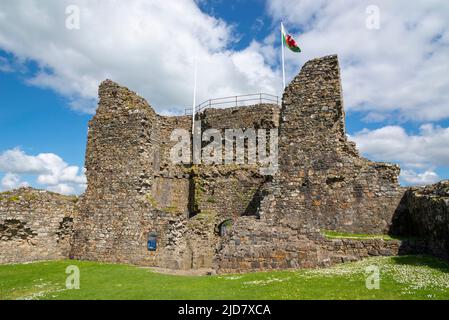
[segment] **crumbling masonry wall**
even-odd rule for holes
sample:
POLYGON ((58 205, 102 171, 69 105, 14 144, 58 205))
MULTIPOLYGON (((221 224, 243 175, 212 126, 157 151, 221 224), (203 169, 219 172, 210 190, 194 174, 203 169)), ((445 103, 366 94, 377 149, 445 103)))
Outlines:
POLYGON ((188 191, 188 181, 184 179, 181 167, 178 171, 166 170, 168 165, 161 159, 161 155, 166 151, 165 140, 160 138, 160 133, 172 130, 166 126, 176 126, 180 123, 163 122, 146 101, 127 89, 119 86, 111 81, 104 81, 99 88, 100 101, 96 114, 89 124, 89 130, 85 164, 88 186, 80 206, 80 219, 74 236, 73 257, 81 259, 151 265, 172 268, 183 268, 189 262, 183 259, 187 249, 183 234, 185 227, 182 220, 186 218, 186 202, 188 191), (148 252, 146 245, 148 232, 158 232, 162 244, 156 252, 148 252), (162 193, 155 185, 156 180, 164 190, 162 193), (171 181, 177 176, 181 179, 178 184, 171 181), (169 196, 175 192, 179 199, 169 196), (171 202, 177 203, 176 208, 171 202))
POLYGON ((266 219, 276 224, 286 225, 296 229, 316 228, 361 233, 387 233, 390 227, 393 215, 405 190, 399 186, 398 179, 400 168, 396 165, 374 162, 360 157, 353 142, 348 141, 345 130, 343 100, 337 55, 311 60, 304 65, 300 73, 289 85, 284 92, 279 129, 279 171, 269 189, 270 194, 265 201, 263 211, 266 219))
MULTIPOLYGON (((178 269, 201 268, 212 268, 216 252, 216 246, 220 238, 216 227, 226 219, 246 214, 253 214, 257 208, 251 205, 254 195, 264 180, 255 166, 208 166, 174 165, 170 159, 170 150, 176 142, 169 139, 174 129, 191 130, 191 117, 165 117, 157 115, 148 103, 131 91, 109 80, 102 83, 99 90, 100 101, 96 114, 90 122, 85 164, 88 186, 80 206, 80 218, 74 238, 73 257, 82 259, 130 263, 178 269), (157 234, 158 247, 156 251, 148 251, 146 245, 149 232, 157 234)), ((201 119, 204 130, 212 126, 217 129, 229 128, 231 123, 219 123, 220 119, 232 119, 232 126, 239 128, 268 125, 272 127, 277 126, 278 106, 262 105, 256 107, 216 110, 206 110, 201 119)))
MULTIPOLYGON (((262 176, 257 165, 214 165, 194 164, 176 165, 169 159, 170 151, 177 141, 170 141, 174 129, 192 130, 191 116, 164 117, 156 114, 146 101, 133 92, 109 80, 104 81, 99 88, 100 101, 95 116, 90 120, 85 163, 88 186, 85 193, 76 204, 69 198, 48 193, 11 194, 7 200, 0 198, 0 262, 23 261, 72 257, 76 259, 126 263, 175 269, 206 268, 226 272, 324 266, 374 255, 389 255, 422 251, 423 243, 394 240, 334 240, 325 238, 321 233, 325 229, 358 233, 387 233, 392 227, 392 222, 403 221, 404 190, 398 183, 399 166, 374 162, 361 158, 353 142, 348 141, 345 132, 344 113, 338 61, 336 55, 308 61, 299 74, 285 90, 281 109, 276 105, 265 104, 227 109, 207 109, 197 116, 203 131, 209 128, 219 129, 224 139, 224 129, 277 129, 279 137, 279 168, 274 176, 262 176), (157 235, 157 251, 147 251, 148 234, 157 235)), ((410 202, 418 210, 413 214, 416 225, 422 222, 421 211, 429 212, 426 222, 441 219, 430 215, 431 204, 423 208, 410 202)), ((428 223, 437 240, 446 235, 440 228, 428 223)), ((203 147, 211 142, 202 141, 203 147)), ((411 221, 409 211, 405 216, 411 221)))
POLYGON ((285 91, 281 111, 274 105, 263 105, 235 108, 206 110, 198 116, 203 131, 209 128, 220 129, 279 128, 279 172, 272 178, 260 175, 258 165, 174 165, 169 158, 170 149, 176 142, 170 140, 170 134, 175 128, 191 130, 190 117, 164 117, 157 115, 147 102, 129 90, 107 80, 99 87, 100 103, 96 114, 90 123, 86 159, 88 187, 81 204, 80 222, 75 235, 73 253, 76 258, 131 263, 172 268, 211 268, 233 270, 273 267, 314 266, 331 259, 328 249, 322 251, 317 229, 341 230, 366 233, 386 232, 403 191, 397 183, 399 168, 393 165, 371 162, 360 157, 353 143, 347 141, 344 126, 344 115, 337 57, 332 56, 309 61, 285 91), (146 247, 147 235, 151 232, 158 233, 158 250, 149 252, 146 247), (227 235, 222 235, 220 228, 224 222, 230 225, 227 235))
MULTIPOLYGON (((198 165, 194 181, 199 191, 195 200, 199 211, 212 211, 216 213, 221 221, 246 215, 257 215, 261 197, 261 190, 268 177, 260 175, 260 164, 219 164, 217 165, 198 165)), ((212 128, 220 131, 222 137, 223 155, 224 159, 225 129, 241 129, 243 133, 248 129, 277 129, 279 121, 279 109, 277 105, 269 104, 260 104, 255 106, 239 107, 223 109, 207 109, 199 115, 202 131, 212 128)), ((203 146, 207 145, 206 141, 203 146)))
POLYGON ((419 251, 422 244, 394 240, 390 241, 376 240, 328 240, 322 234, 323 229, 359 233, 387 233, 404 192, 398 183, 399 166, 373 162, 359 156, 354 143, 348 141, 345 132, 343 102, 337 56, 329 56, 307 62, 299 74, 284 91, 279 128, 279 169, 273 180, 266 183, 261 191, 264 195, 260 205, 259 219, 237 219, 231 233, 221 242, 217 257, 218 270, 224 272, 237 272, 241 270, 264 270, 268 269, 324 266, 338 262, 355 260, 372 255, 392 255, 400 253, 419 251))
POLYGON ((286 226, 274 225, 267 221, 253 217, 242 217, 236 221, 231 232, 224 237, 220 245, 217 257, 217 272, 222 273, 229 273, 265 270, 301 268, 327 267, 337 263, 356 261, 366 257, 379 256, 389 256, 412 253, 425 253, 425 242, 414 240, 395 240, 369 239, 365 240, 345 239, 329 239, 318 232, 312 232, 304 233, 304 230, 296 230, 286 226))
POLYGON ((67 259, 69 255, 73 230, 73 222, 76 217, 76 206, 77 198, 29 188, 22 188, 14 191, 0 193, 0 263, 19 263, 40 260, 67 259))
MULTIPOLYGON (((191 197, 192 203, 190 224, 188 236, 192 248, 202 248, 193 252, 193 261, 197 261, 197 253, 201 253, 199 263, 203 267, 216 268, 216 257, 218 248, 222 239, 221 235, 222 227, 226 224, 232 225, 233 222, 243 216, 257 216, 261 198, 261 190, 268 177, 261 175, 257 164, 251 165, 247 164, 241 165, 208 165, 200 164, 193 166, 191 178, 193 193, 191 197), (198 225, 198 221, 208 221, 202 225, 198 225), (202 263, 205 257, 208 263, 202 263)), ((222 109, 207 109, 199 115, 197 120, 201 123, 202 132, 210 128, 221 131, 223 151, 225 143, 225 129, 270 129, 277 128, 279 116, 279 106, 270 104, 258 104, 260 105, 222 109)), ((201 145, 205 146, 210 142, 206 141, 201 145)))
POLYGON ((411 188, 405 193, 397 212, 393 220, 393 232, 399 234, 419 239, 425 242, 425 252, 445 259, 449 259, 449 181, 445 180, 435 184, 423 187, 415 187, 411 188))

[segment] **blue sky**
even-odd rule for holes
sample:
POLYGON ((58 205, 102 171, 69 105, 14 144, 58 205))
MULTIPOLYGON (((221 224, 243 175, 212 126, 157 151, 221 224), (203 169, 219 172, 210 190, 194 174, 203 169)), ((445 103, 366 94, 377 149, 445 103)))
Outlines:
MULTIPOLYGON (((74 111, 67 108, 67 100, 51 90, 38 88, 26 84, 21 74, 11 73, 0 73, 1 100, 3 105, 0 120, 1 133, 0 150, 6 150, 19 147, 29 154, 35 154, 43 152, 55 152, 68 162, 83 166, 85 143, 87 135, 87 125, 90 115, 74 111)), ((1 50, 0 55, 5 54, 1 50)))
POLYGON ((200 1, 199 6, 201 10, 210 15, 224 20, 231 25, 235 26, 239 41, 232 43, 231 47, 237 50, 241 50, 247 47, 254 39, 258 41, 263 41, 269 33, 271 33, 275 27, 273 19, 267 15, 266 5, 264 0, 241 0, 233 1, 214 0, 210 1, 200 1))
POLYGON ((168 3, 136 0, 106 4, 102 1, 29 1, 25 7, 22 0, 4 0, 0 5, 0 191, 26 185, 66 193, 82 193, 86 183, 83 171, 87 124, 95 110, 97 85, 105 78, 111 78, 144 96, 157 111, 163 114, 180 114, 191 101, 194 56, 200 62, 198 100, 224 96, 260 92, 281 94, 280 48, 278 27, 281 19, 300 44, 304 52, 300 54, 286 53, 287 78, 291 79, 307 59, 337 53, 341 63, 348 135, 357 143, 363 154, 373 160, 399 163, 402 168, 401 182, 405 185, 431 183, 449 177, 449 95, 447 91, 449 67, 449 6, 445 1, 411 5, 405 1, 375 1, 379 16, 379 28, 368 28, 367 23, 374 13, 368 9, 373 1, 249 0, 226 1, 216 0, 179 0, 168 3), (80 11, 80 29, 67 29, 67 7, 74 3, 80 11))

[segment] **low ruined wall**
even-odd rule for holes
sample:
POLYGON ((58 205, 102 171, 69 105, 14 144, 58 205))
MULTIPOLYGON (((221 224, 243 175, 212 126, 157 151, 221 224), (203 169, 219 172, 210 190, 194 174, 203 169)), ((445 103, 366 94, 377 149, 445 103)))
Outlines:
POLYGON ((73 221, 76 216, 75 206, 78 198, 59 195, 54 193, 26 188, 22 188, 14 191, 0 193, 0 263, 19 263, 40 260, 69 259, 73 230, 73 221))
POLYGON ((402 240, 391 239, 387 240, 379 239, 366 239, 362 240, 350 239, 328 239, 321 234, 313 234, 308 236, 315 244, 318 248, 318 266, 329 266, 338 263, 361 260, 359 259, 375 256, 391 256, 407 254, 421 254, 425 252, 426 242, 414 239, 410 240, 406 239, 402 240))
POLYGON ((329 239, 317 232, 305 234, 305 230, 294 230, 290 228, 271 225, 254 217, 243 217, 236 220, 229 233, 220 242, 219 251, 215 262, 218 272, 225 273, 280 269, 325 267, 344 262, 355 261, 372 256, 391 256, 400 254, 421 253, 425 252, 425 242, 414 240, 393 240, 371 239, 364 240, 346 239, 329 239))
POLYGON ((449 258, 449 181, 443 181, 436 184, 419 188, 411 188, 405 194, 403 200, 402 210, 396 223, 401 224, 398 232, 427 241, 427 252, 434 255, 444 258, 449 258))
POLYGON ((286 227, 273 226, 261 221, 255 217, 242 217, 235 220, 233 225, 228 235, 224 236, 220 244, 216 262, 216 267, 219 273, 227 273, 257 270, 284 269, 288 268, 309 267, 314 267, 317 263, 317 249, 312 242, 304 235, 299 232, 286 227))

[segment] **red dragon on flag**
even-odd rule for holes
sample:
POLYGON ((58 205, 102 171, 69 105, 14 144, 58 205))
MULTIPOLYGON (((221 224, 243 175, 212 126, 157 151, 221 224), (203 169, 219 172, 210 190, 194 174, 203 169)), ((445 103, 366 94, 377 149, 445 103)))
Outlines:
POLYGON ((301 50, 294 39, 290 34, 289 35, 283 26, 283 28, 282 33, 284 42, 287 47, 294 52, 301 52, 301 50))

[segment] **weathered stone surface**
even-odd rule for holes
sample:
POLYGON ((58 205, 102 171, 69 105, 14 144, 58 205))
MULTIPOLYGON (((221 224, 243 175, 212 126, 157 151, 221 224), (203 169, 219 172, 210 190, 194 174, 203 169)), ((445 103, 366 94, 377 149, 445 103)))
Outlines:
POLYGON ((394 220, 394 225, 393 232, 400 234, 404 234, 412 237, 421 239, 426 242, 426 252, 444 258, 449 258, 449 181, 445 180, 433 185, 411 188, 405 193, 400 210, 394 220))
POLYGON ((253 106, 239 107, 235 107, 223 109, 206 109, 197 116, 202 122, 202 128, 204 129, 211 128, 223 130, 224 129, 241 129, 252 128, 257 129, 262 128, 266 129, 277 128, 279 123, 279 109, 277 105, 273 104, 258 104, 253 106))
POLYGON ((279 129, 279 170, 271 186, 267 187, 270 195, 264 202, 262 213, 266 218, 277 224, 287 225, 293 228, 317 228, 366 233, 384 233, 388 231, 392 217, 405 190, 399 186, 397 178, 400 170, 397 165, 372 162, 359 156, 354 143, 348 141, 345 131, 343 100, 337 56, 329 56, 313 60, 306 63, 299 74, 286 89, 284 94, 279 129))
POLYGON ((367 240, 341 239, 328 239, 318 232, 304 233, 302 231, 270 224, 254 217, 244 217, 237 220, 230 233, 224 237, 218 250, 217 261, 218 272, 226 273, 276 269, 326 267, 338 263, 358 260, 372 256, 391 256, 400 254, 417 253, 425 252, 425 242, 413 240, 383 240, 379 239, 367 240))
POLYGON ((307 62, 284 93, 282 107, 266 104, 236 108, 204 110, 197 118, 203 131, 211 127, 222 132, 226 129, 279 129, 279 170, 273 177, 261 176, 258 164, 233 165, 215 164, 176 165, 169 160, 170 150, 176 142, 169 139, 173 129, 191 130, 191 116, 166 117, 157 115, 147 102, 131 91, 109 80, 102 83, 99 89, 100 101, 96 114, 90 122, 85 162, 88 188, 76 207, 69 199, 46 193, 40 195, 49 201, 43 207, 40 198, 20 198, 20 207, 3 199, 0 203, 0 249, 0 262, 61 258, 70 256, 78 259, 128 263, 174 269, 214 269, 220 272, 230 272, 324 266, 375 255, 390 255, 413 252, 424 252, 430 241, 442 243, 435 252, 447 251, 447 228, 447 200, 442 196, 435 202, 434 191, 409 191, 406 203, 403 197, 405 189, 398 186, 399 166, 373 162, 360 157, 354 143, 348 141, 345 131, 343 102, 337 56, 329 56, 307 62), (320 235, 322 229, 363 233, 387 233, 397 221, 412 225, 415 233, 428 236, 430 240, 421 241, 345 240, 330 240, 320 235), (148 235, 157 237, 157 251, 147 251, 148 235), (73 241, 70 213, 78 212, 73 227, 73 241), (53 215, 42 215, 50 210, 53 215))
POLYGON ((100 100, 96 115, 90 122, 85 164, 88 186, 80 206, 80 220, 75 226, 73 257, 80 259, 133 263, 173 268, 187 268, 188 261, 183 259, 187 249, 184 236, 187 205, 179 205, 178 199, 167 195, 176 193, 186 202, 188 191, 188 181, 184 179, 174 182, 172 175, 168 173, 169 165, 164 157, 169 147, 166 137, 161 137, 161 133, 170 132, 173 128, 182 124, 182 118, 164 122, 164 117, 158 116, 148 104, 134 93, 108 80, 102 83, 99 90, 100 100), (148 252, 146 245, 149 232, 158 234, 160 244, 156 252, 148 252))
POLYGON ((69 257, 73 228, 73 222, 76 217, 75 206, 78 198, 59 195, 54 193, 27 188, 22 188, 14 191, 0 193, 0 263, 17 263, 41 260, 64 259, 69 257))
MULTIPOLYGON (((89 131, 86 160, 88 186, 80 206, 80 220, 76 227, 73 251, 74 258, 131 263, 170 268, 211 268, 216 251, 215 247, 219 240, 217 226, 226 219, 254 213, 257 209, 252 203, 255 191, 264 181, 254 166, 235 166, 175 165, 169 160, 170 149, 176 142, 169 140, 173 129, 191 130, 191 117, 159 117, 148 104, 134 93, 110 81, 105 81, 99 88, 100 101, 97 113, 89 124, 89 131), (150 232, 158 233, 158 249, 154 252, 147 251, 146 242, 150 232)), ((228 128, 227 124, 241 128, 248 126, 277 126, 278 106, 260 105, 262 112, 256 112, 259 107, 246 107, 234 109, 206 110, 201 115, 203 131, 212 126, 220 130, 228 128), (227 123, 218 119, 229 119, 227 123)))

